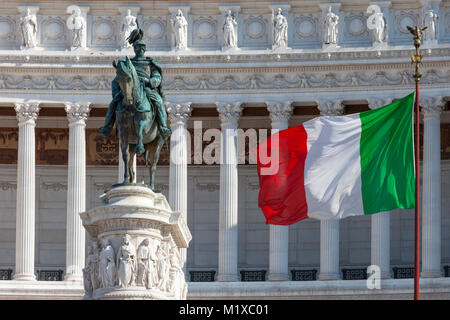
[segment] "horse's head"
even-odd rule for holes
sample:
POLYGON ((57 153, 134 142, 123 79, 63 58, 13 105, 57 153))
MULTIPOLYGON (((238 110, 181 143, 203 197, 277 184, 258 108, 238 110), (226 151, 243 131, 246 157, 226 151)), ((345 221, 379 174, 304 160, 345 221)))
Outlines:
POLYGON ((133 65, 127 56, 125 61, 121 60, 120 59, 116 67, 117 73, 117 80, 124 98, 124 104, 127 106, 132 106, 134 102, 134 96, 133 92, 136 79, 137 75, 133 65))

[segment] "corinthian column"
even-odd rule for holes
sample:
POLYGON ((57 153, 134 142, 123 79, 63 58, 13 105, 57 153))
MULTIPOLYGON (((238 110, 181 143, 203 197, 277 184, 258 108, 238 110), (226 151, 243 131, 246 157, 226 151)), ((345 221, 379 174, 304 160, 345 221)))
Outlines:
POLYGON ((69 123, 69 145, 68 168, 67 205, 66 250, 66 270, 65 281, 82 281, 83 277, 82 270, 84 266, 85 258, 85 232, 80 218, 79 213, 85 211, 86 195, 85 197, 86 185, 86 151, 85 130, 86 122, 90 109, 90 103, 66 103, 65 106, 69 123))
POLYGON ((221 122, 221 151, 220 178, 219 237, 218 281, 239 281, 237 266, 238 260, 238 190, 237 145, 237 134, 238 120, 242 111, 242 107, 240 103, 229 104, 223 103, 218 103, 217 108, 221 122))
MULTIPOLYGON (((172 132, 170 139, 170 157, 169 180, 169 203, 172 210, 181 212, 186 224, 187 222, 187 145, 188 141, 187 128, 187 121, 191 112, 191 102, 179 104, 166 103, 168 116, 170 120, 170 125, 172 132)), ((180 249, 181 257, 185 267, 187 252, 186 248, 180 249)))
POLYGON ((422 196, 422 268, 421 277, 428 278, 437 277, 441 277, 441 179, 440 156, 440 115, 443 106, 442 97, 420 99, 420 103, 424 117, 423 156, 423 173, 422 196))
MULTIPOLYGON (((380 268, 381 278, 384 279, 391 278, 390 267, 390 211, 387 211, 371 215, 371 265, 375 265, 380 268)), ((391 98, 385 99, 368 99, 370 109, 375 109, 393 102, 391 98)))
MULTIPOLYGON (((270 225, 270 235, 269 268, 268 280, 274 281, 289 280, 288 261, 289 230, 289 226, 274 225, 270 225)), ((292 113, 292 107, 291 102, 278 103, 270 102, 266 102, 268 110, 269 110, 272 123, 272 134, 288 128, 288 121, 292 113)))
POLYGON ((16 244, 15 271, 14 280, 26 280, 31 281, 36 280, 34 273, 35 232, 35 124, 40 108, 38 103, 15 103, 15 110, 17 115, 19 130, 18 153, 17 178, 16 217, 16 244))
MULTIPOLYGON (((340 278, 339 261, 339 220, 320 220, 320 269, 319 280, 336 280, 340 278)), ((333 116, 342 115, 343 111, 343 106, 341 100, 337 100, 333 101, 320 101, 318 104, 318 108, 322 116, 333 116)))

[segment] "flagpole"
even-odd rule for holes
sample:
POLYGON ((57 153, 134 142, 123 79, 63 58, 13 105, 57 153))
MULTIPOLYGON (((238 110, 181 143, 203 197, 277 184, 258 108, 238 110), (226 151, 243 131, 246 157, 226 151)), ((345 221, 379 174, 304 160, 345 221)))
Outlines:
POLYGON ((419 283, 420 277, 420 175, 419 169, 420 165, 420 161, 419 157, 420 153, 419 128, 420 119, 419 106, 419 89, 421 74, 419 71, 419 67, 423 60, 423 56, 419 52, 419 48, 421 44, 421 36, 426 27, 420 29, 416 26, 415 28, 407 27, 410 32, 414 35, 414 44, 416 51, 411 57, 412 64, 415 64, 415 72, 413 75, 416 84, 415 103, 415 244, 414 277, 414 300, 419 300, 420 294, 419 295, 420 287, 419 283))

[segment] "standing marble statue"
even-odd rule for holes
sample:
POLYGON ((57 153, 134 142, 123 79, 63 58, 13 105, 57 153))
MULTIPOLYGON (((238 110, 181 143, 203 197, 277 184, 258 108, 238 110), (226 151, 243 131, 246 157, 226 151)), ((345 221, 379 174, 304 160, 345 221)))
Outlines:
POLYGON ((287 47, 288 35, 288 23, 286 18, 282 13, 282 9, 278 7, 276 15, 272 17, 274 32, 274 38, 273 47, 275 48, 279 48, 283 49, 287 47))
POLYGON ((425 41, 432 40, 430 41, 436 40, 436 27, 438 16, 432 9, 428 9, 424 14, 423 23, 426 28, 427 26, 427 28, 424 32, 424 39, 425 41))
POLYGON ((367 8, 367 13, 371 13, 367 20, 367 27, 369 30, 373 30, 373 38, 375 43, 381 43, 384 41, 385 35, 385 30, 386 22, 385 24, 384 14, 382 13, 380 8, 376 5, 372 5, 367 8))
POLYGON ((181 10, 178 10, 176 15, 175 15, 174 19, 171 19, 172 28, 175 42, 175 46, 177 50, 183 50, 187 48, 187 31, 188 23, 181 10))
POLYGON ((36 47, 37 43, 36 39, 37 27, 37 19, 35 14, 32 14, 30 8, 27 8, 26 15, 20 19, 20 23, 22 34, 22 40, 23 40, 21 48, 32 48, 36 47))
POLYGON ((102 241, 102 250, 100 254, 99 269, 99 277, 101 281, 102 288, 112 287, 115 285, 116 269, 115 259, 115 255, 114 250, 110 243, 108 239, 104 238, 102 241))
POLYGON ((82 15, 80 8, 74 7, 71 14, 67 20, 66 24, 68 28, 72 33, 72 45, 71 49, 82 48, 86 47, 86 23, 85 19, 82 15))
POLYGON ((135 283, 136 263, 136 251, 134 245, 130 242, 131 238, 129 234, 125 234, 121 240, 121 246, 117 254, 118 279, 118 283, 120 287, 126 287, 135 283))
POLYGON ((136 17, 131 14, 131 10, 129 8, 126 15, 123 19, 121 29, 121 42, 122 48, 128 48, 132 46, 129 42, 128 38, 133 30, 137 28, 136 17))
POLYGON ((231 10, 228 10, 225 16, 225 18, 224 23, 222 27, 223 33, 223 42, 224 48, 231 49, 237 48, 237 23, 235 19, 233 13, 232 15, 231 10))
POLYGON ((335 44, 337 43, 338 31, 338 25, 339 17, 331 11, 331 6, 330 6, 326 15, 323 22, 325 31, 324 36, 324 40, 325 44, 335 44))

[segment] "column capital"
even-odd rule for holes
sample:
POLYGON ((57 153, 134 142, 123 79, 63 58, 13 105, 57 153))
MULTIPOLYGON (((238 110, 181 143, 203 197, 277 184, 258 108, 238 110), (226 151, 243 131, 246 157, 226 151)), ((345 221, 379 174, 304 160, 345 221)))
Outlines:
POLYGON ((322 101, 318 101, 318 108, 320 112, 321 115, 327 116, 331 116, 342 115, 344 106, 342 104, 342 100, 329 101, 327 100, 320 100, 322 101))
POLYGON ((80 122, 85 123, 88 117, 91 107, 91 103, 89 102, 77 103, 66 102, 65 105, 65 109, 67 113, 67 118, 69 122, 69 125, 76 124, 74 123, 80 122))
POLYGON ((420 99, 420 105, 422 108, 422 112, 424 115, 431 114, 439 114, 442 112, 443 106, 443 98, 442 96, 438 96, 436 97, 424 97, 420 99))
POLYGON ((181 121, 185 122, 189 118, 191 114, 192 108, 191 109, 192 102, 180 103, 176 103, 166 102, 166 109, 171 123, 181 121))
POLYGON ((376 109, 378 108, 386 105, 392 103, 392 98, 386 98, 382 99, 376 98, 371 98, 367 99, 369 106, 370 109, 376 109))
POLYGON ((238 120, 242 112, 242 104, 239 102, 232 103, 228 103, 216 102, 217 110, 219 113, 219 117, 222 123, 223 122, 233 120, 238 120))
POLYGON ((39 110, 40 112, 39 102, 28 102, 26 103, 15 103, 15 107, 14 108, 16 112, 17 118, 20 124, 24 123, 28 121, 32 121, 34 123, 38 116, 39 110))
POLYGON ((272 121, 276 121, 289 120, 290 117, 292 113, 293 109, 292 103, 290 101, 287 101, 283 102, 265 102, 267 106, 267 108, 270 113, 270 117, 272 121))

